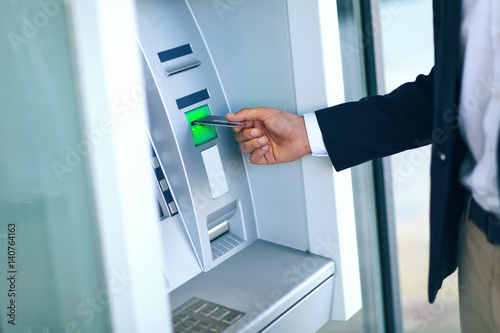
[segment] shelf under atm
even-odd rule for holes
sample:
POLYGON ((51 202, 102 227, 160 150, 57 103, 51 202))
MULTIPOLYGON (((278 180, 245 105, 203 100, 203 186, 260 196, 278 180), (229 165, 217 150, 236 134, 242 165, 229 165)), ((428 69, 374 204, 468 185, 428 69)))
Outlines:
MULTIPOLYGON (((202 273, 173 291, 170 295, 173 310, 180 307, 194 297, 238 311, 245 313, 241 318, 225 329, 222 333, 247 332, 257 332, 265 328, 300 301, 333 275, 335 271, 335 265, 332 260, 305 252, 260 240, 252 244, 209 271, 202 273)), ((331 303, 324 306, 331 307, 331 303)), ((330 300, 334 297, 332 292, 330 300)))

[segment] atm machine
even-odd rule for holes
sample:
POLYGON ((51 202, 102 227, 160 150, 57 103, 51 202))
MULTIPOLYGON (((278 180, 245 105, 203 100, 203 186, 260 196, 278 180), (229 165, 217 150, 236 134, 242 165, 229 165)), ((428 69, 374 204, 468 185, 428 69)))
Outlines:
POLYGON ((335 5, 324 1, 269 0, 137 0, 138 40, 143 55, 149 115, 148 133, 151 141, 151 170, 156 180, 155 192, 159 204, 164 273, 172 311, 173 332, 315 332, 330 319, 346 320, 362 307, 350 171, 335 173, 328 158, 306 157, 300 161, 272 166, 254 166, 240 152, 231 129, 193 123, 206 115, 224 115, 244 107, 268 106, 299 114, 343 101, 342 76, 335 5))

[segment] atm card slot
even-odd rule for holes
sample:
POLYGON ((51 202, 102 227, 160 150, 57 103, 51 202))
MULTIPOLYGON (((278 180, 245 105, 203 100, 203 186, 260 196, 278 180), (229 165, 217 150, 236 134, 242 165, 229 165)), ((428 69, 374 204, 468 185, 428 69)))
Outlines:
POLYGON ((186 44, 181 46, 160 52, 158 54, 160 61, 164 66, 165 73, 167 77, 187 70, 196 67, 202 63, 194 56, 191 46, 188 44, 186 44))

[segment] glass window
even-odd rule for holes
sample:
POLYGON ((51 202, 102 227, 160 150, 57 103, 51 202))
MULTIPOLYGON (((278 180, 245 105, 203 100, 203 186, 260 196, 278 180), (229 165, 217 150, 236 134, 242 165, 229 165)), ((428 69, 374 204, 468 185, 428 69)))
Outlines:
POLYGON ((75 76, 73 70, 71 43, 65 8, 57 2, 49 10, 39 1, 1 1, 0 7, 0 102, 2 109, 0 116, 0 271, 2 277, 0 281, 0 332, 110 332, 111 328, 108 310, 109 295, 102 267, 100 245, 98 238, 96 212, 89 179, 88 152, 89 147, 83 136, 75 76), (50 17, 44 9, 53 11, 50 17))
MULTIPOLYGON (((398 252, 399 275, 404 332, 459 332, 458 297, 458 287, 456 272, 446 280, 434 304, 428 304, 427 289, 429 254, 429 227, 430 161, 431 147, 423 147, 398 154, 391 157, 392 170, 390 175, 393 186, 398 252)), ((402 1, 380 0, 380 14, 382 30, 382 41, 386 91, 388 92, 405 82, 413 81, 418 74, 428 74, 434 63, 433 52, 432 0, 408 0, 402 1)))
MULTIPOLYGON (((378 237, 372 164, 369 162, 352 168, 353 189, 355 209, 358 250, 361 280, 361 285, 363 308, 347 321, 331 321, 323 326, 319 333, 336 332, 386 332, 384 318, 384 313, 380 257, 378 237)), ((366 87, 364 57, 363 49, 365 45, 362 33, 361 20, 361 10, 359 1, 337 1, 338 16, 340 29, 340 37, 342 60, 342 68, 344 75, 345 101, 354 101, 358 100, 366 95, 366 87)))

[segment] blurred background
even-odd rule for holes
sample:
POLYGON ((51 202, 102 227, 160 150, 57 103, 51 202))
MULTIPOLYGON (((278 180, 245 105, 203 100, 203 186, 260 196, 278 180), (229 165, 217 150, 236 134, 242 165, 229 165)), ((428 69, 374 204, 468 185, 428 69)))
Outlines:
MULTIPOLYGON (((427 298, 427 287, 429 252, 429 206, 430 184, 430 146, 397 154, 391 157, 392 171, 390 176, 392 180, 394 196, 401 300, 404 332, 436 332, 445 333, 460 332, 458 302, 458 285, 456 272, 446 280, 434 304, 429 304, 427 298)), ((382 30, 382 41, 386 91, 391 91, 402 83, 414 80, 418 74, 428 74, 433 64, 432 0, 403 0, 399 1, 383 0, 380 3, 382 30), (398 12, 385 22, 383 13, 398 12)))
MULTIPOLYGON (((397 249, 397 259, 399 279, 399 298, 401 305, 401 326, 404 333, 451 333, 460 332, 458 300, 457 274, 455 273, 445 280, 434 304, 429 304, 427 296, 429 252, 429 209, 430 187, 430 163, 431 147, 423 147, 398 154, 390 157, 391 171, 386 170, 384 176, 392 188, 397 249)), ((371 30, 369 26, 360 26, 343 40, 354 40, 356 35, 362 42, 347 45, 342 52, 353 58, 361 58, 362 49, 371 46, 365 41, 371 37, 381 43, 382 64, 376 64, 384 70, 377 76, 383 76, 382 82, 378 81, 380 93, 388 93, 405 82, 414 81, 419 74, 428 74, 433 66, 433 35, 432 0, 380 0, 378 9, 372 1, 372 17, 378 17, 380 28, 371 30)), ((380 304, 367 302, 364 298, 363 309, 347 322, 329 322, 318 332, 386 332, 383 322, 383 310, 379 310, 380 304)), ((378 280, 379 272, 375 269, 370 274, 362 273, 366 280, 373 281, 365 287, 365 295, 370 294, 376 299, 380 297, 381 288, 378 280)), ((368 93, 360 89, 358 95, 346 96, 346 100, 356 100, 368 93)), ((358 237, 361 241, 360 247, 369 240, 363 237, 363 230, 358 228, 358 237)), ((365 253, 365 265, 377 260, 360 250, 360 253, 365 253)), ((337 1, 339 8, 347 6, 345 1, 337 1)), ((355 62, 346 57, 347 63, 355 62)), ((355 4, 352 11, 356 13, 355 4)))

